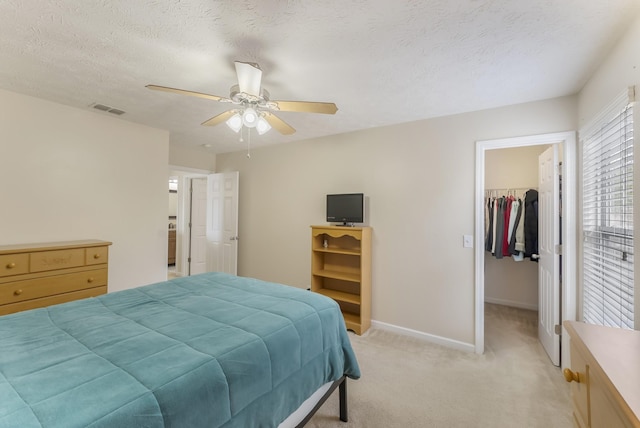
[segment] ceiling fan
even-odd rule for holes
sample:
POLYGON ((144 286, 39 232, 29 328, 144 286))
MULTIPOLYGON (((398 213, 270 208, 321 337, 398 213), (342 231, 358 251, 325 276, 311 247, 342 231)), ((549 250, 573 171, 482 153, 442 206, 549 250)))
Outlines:
POLYGON ((203 122, 203 126, 214 126, 224 122, 235 132, 239 132, 243 126, 249 128, 255 128, 259 134, 263 134, 273 127, 283 135, 293 134, 296 130, 270 111, 306 112, 311 113, 335 114, 338 109, 335 103, 298 101, 278 101, 270 100, 268 91, 261 87, 262 71, 257 63, 234 61, 238 83, 230 88, 230 97, 225 97, 197 92, 156 85, 146 85, 148 89, 170 92, 203 98, 225 103, 233 103, 234 107, 203 122))

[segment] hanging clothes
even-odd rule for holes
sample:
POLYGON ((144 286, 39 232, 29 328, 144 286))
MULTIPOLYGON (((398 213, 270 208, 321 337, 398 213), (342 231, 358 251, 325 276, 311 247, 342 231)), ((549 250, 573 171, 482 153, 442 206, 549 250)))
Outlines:
POLYGON ((499 209, 500 203, 499 199, 495 199, 497 200, 494 200, 493 209, 494 225, 492 233, 492 238, 491 253, 495 255, 495 250, 497 235, 497 230, 499 226, 498 221, 499 209))
POLYGON ((524 255, 532 260, 538 262, 537 257, 531 257, 538 254, 538 190, 531 189, 526 192, 525 199, 524 243, 525 244, 524 255))
POLYGON ((508 238, 509 245, 508 250, 509 255, 513 255, 515 252, 515 244, 516 228, 520 221, 521 215, 521 200, 520 199, 512 201, 512 206, 509 225, 508 238))
POLYGON ((523 203, 521 198, 514 202, 517 207, 516 219, 514 223, 514 229, 511 235, 509 250, 512 257, 514 261, 522 261, 524 258, 524 220, 522 216, 523 212, 523 203))
POLYGON ((495 197, 487 197, 485 204, 485 250, 497 258, 512 257, 516 261, 521 261, 526 257, 537 261, 533 254, 537 254, 538 248, 538 192, 534 189, 529 189, 524 194, 524 198, 517 198, 512 190, 507 191, 507 196, 495 197))
POLYGON ((524 224, 525 222, 523 216, 524 208, 524 204, 520 198, 520 214, 521 219, 516 227, 514 253, 518 254, 522 253, 522 257, 524 255, 525 247, 525 241, 524 224))
POLYGON ((495 234, 493 253, 496 258, 499 259, 503 258, 503 254, 504 228, 505 221, 506 199, 501 196, 496 202, 498 206, 496 211, 497 213, 496 217, 495 234))
POLYGON ((509 230, 511 215, 512 205, 513 201, 513 197, 507 197, 504 202, 505 206, 503 231, 502 250, 502 257, 510 257, 509 248, 509 230))
POLYGON ((485 250, 490 252, 493 245, 493 228, 494 216, 493 207, 495 200, 492 198, 487 198, 487 202, 485 205, 486 209, 485 214, 485 218, 487 218, 486 233, 485 246, 485 250))

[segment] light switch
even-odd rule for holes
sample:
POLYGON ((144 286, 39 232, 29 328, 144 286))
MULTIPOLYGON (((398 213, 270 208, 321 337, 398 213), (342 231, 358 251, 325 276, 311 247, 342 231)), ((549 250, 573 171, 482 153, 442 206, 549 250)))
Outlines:
POLYGON ((468 248, 473 248, 473 236, 471 235, 463 235, 463 247, 468 248))

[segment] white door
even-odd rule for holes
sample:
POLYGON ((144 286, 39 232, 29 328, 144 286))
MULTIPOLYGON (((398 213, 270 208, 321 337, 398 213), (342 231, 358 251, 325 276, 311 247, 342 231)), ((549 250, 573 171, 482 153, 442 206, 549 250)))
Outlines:
POLYGON ((207 214, 207 241, 208 257, 207 270, 224 272, 237 275, 238 229, 238 209, 239 173, 235 172, 214 174, 208 175, 207 196, 208 209, 207 214))
POLYGON ((539 338, 554 365, 559 366, 560 362, 560 337, 555 331, 555 326, 560 324, 560 317, 559 256, 556 252, 556 247, 559 243, 559 186, 558 163, 558 149, 556 143, 539 156, 539 197, 538 206, 539 228, 538 240, 539 260, 539 317, 538 332, 539 338))
POLYGON ((190 236, 191 236, 188 274, 192 275, 206 272, 207 250, 206 219, 207 221, 207 178, 195 178, 191 179, 191 201, 190 236))

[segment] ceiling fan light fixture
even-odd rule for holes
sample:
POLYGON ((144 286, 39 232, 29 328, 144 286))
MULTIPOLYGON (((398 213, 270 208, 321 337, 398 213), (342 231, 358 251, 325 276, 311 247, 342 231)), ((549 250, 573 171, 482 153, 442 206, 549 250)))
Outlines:
POLYGON ((244 110, 242 117, 242 122, 246 127, 251 128, 255 127, 257 125, 259 117, 257 113, 253 108, 249 107, 244 110))
POLYGON ((234 132, 238 133, 241 129, 243 125, 243 119, 238 112, 233 115, 226 122, 226 123, 230 129, 231 128, 234 132))
POLYGON ((263 135, 271 129, 271 126, 264 117, 259 117, 256 127, 256 129, 259 135, 263 135))
MULTIPOLYGON (((271 101, 269 92, 261 86, 262 78, 262 71, 258 64, 249 62, 234 61, 238 84, 231 86, 229 98, 221 96, 158 85, 145 85, 149 89, 197 97, 224 103, 232 103, 233 107, 206 120, 200 125, 209 126, 215 126, 225 122, 234 132, 242 134, 242 127, 259 128, 255 131, 261 135, 273 128, 283 135, 292 135, 296 130, 270 111, 334 114, 337 112, 337 107, 334 103, 301 101, 271 101)), ((118 114, 123 112, 114 108, 113 111, 118 114)), ((107 106, 100 106, 107 110, 107 106)))

